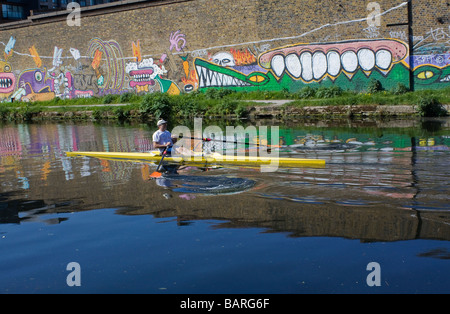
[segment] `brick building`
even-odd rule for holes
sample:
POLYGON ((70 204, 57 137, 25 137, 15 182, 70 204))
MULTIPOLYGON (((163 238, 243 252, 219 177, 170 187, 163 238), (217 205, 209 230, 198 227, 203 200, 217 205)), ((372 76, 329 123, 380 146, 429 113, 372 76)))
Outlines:
POLYGON ((129 0, 82 7, 78 13, 65 10, 30 16, 26 20, 0 25, 0 40, 6 47, 4 62, 12 68, 15 86, 0 92, 0 98, 15 98, 42 99, 54 97, 86 97, 111 93, 160 91, 174 94, 212 88, 227 88, 235 90, 288 90, 294 92, 306 87, 336 86, 357 91, 364 91, 371 80, 378 80, 387 91, 401 84, 412 89, 444 88, 450 85, 450 37, 449 14, 450 2, 446 0, 413 0, 406 2, 399 0, 362 1, 358 0, 271 0, 267 1, 245 0, 164 0, 159 1, 129 0), (30 74, 38 72, 46 80, 35 82, 30 74))

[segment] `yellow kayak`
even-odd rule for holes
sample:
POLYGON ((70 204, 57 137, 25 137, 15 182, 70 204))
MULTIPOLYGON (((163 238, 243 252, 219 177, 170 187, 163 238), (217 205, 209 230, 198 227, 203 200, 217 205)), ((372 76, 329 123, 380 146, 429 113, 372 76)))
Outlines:
MULTIPOLYGON (((210 164, 219 165, 223 164, 236 165, 250 165, 254 166, 263 165, 269 165, 283 167, 296 166, 319 167, 323 167, 325 164, 325 160, 319 159, 306 159, 300 158, 278 157, 246 156, 230 156, 214 153, 209 155, 199 155, 176 157, 165 157, 164 160, 169 163, 177 163, 199 165, 205 165, 210 164)), ((159 162, 161 158, 159 151, 145 152, 98 152, 75 151, 71 152, 66 152, 67 157, 93 157, 103 159, 110 159, 126 161, 159 162)))

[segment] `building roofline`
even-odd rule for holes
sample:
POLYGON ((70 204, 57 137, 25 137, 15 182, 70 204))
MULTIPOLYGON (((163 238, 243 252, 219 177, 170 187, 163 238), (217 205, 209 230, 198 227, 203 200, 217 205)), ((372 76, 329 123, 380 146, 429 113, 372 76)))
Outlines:
MULTIPOLYGON (((123 0, 114 2, 89 6, 80 8, 80 18, 91 16, 102 15, 143 8, 147 7, 168 5, 176 3, 195 1, 193 0, 123 0)), ((58 11, 47 13, 28 16, 27 19, 1 24, 0 25, 0 31, 42 24, 66 20, 68 15, 73 11, 65 10, 58 11)))

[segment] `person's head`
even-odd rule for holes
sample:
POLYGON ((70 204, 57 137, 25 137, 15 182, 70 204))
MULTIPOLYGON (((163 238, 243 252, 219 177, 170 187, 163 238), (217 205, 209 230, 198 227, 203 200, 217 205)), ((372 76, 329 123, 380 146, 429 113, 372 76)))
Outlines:
POLYGON ((167 129, 167 121, 163 120, 165 119, 161 119, 157 122, 157 126, 159 130, 164 131, 167 129))

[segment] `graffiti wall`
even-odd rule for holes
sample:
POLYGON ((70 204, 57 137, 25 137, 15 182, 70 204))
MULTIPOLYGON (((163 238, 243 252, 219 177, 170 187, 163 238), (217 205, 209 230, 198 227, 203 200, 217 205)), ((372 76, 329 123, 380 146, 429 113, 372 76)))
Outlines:
POLYGON ((439 88, 447 86, 450 86, 450 26, 444 27, 430 28, 430 30, 421 35, 414 38, 413 56, 412 67, 415 79, 415 87, 419 89, 439 88))
MULTIPOLYGON (((65 29, 62 37, 44 33, 39 27, 23 29, 0 30, 0 48, 4 47, 0 63, 0 100, 5 101, 30 101, 101 96, 109 94, 162 92, 172 94, 188 93, 194 91, 204 91, 211 88, 224 88, 236 90, 284 90, 295 92, 305 87, 335 86, 360 92, 365 91, 371 80, 378 80, 387 91, 400 84, 418 89, 441 88, 450 86, 450 25, 429 28, 425 26, 414 32, 414 37, 410 41, 405 27, 392 29, 385 26, 389 21, 405 15, 408 2, 392 1, 380 1, 377 11, 371 11, 372 7, 363 2, 352 17, 342 11, 335 15, 316 13, 317 20, 296 32, 290 30, 285 37, 287 31, 259 30, 237 39, 226 30, 227 26, 206 29, 199 33, 195 23, 190 23, 186 20, 173 18, 169 24, 154 25, 146 30, 135 31, 136 25, 128 26, 125 17, 140 15, 140 10, 122 12, 120 18, 123 28, 114 25, 116 32, 102 33, 100 24, 90 24, 99 26, 98 36, 92 38, 83 26, 84 20, 77 29, 69 28, 61 21, 53 27, 65 29), (386 18, 387 22, 375 24, 377 16, 386 18), (208 32, 221 35, 220 40, 207 36, 208 32), (373 12, 378 14, 371 25, 369 18, 373 12), (41 36, 45 36, 45 40, 29 40, 41 36), (127 35, 128 28, 133 35, 127 35)), ((185 12, 187 6, 208 6, 208 1, 191 1, 178 11, 185 12)), ((142 10, 143 19, 153 15, 159 7, 142 10)), ((307 1, 288 1, 300 7, 305 6, 307 1)), ((267 12, 256 6, 254 11, 267 12)), ((279 18, 275 9, 273 19, 279 18)), ((177 4, 166 4, 175 9, 177 4)))

